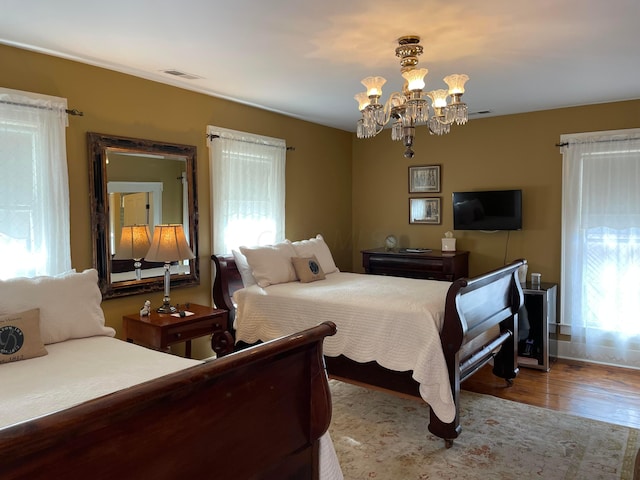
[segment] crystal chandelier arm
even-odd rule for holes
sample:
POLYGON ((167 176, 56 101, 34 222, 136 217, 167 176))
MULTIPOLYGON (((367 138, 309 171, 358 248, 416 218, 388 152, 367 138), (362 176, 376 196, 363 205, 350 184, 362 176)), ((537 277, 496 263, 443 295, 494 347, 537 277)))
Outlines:
POLYGON ((369 96, 370 103, 362 109, 362 121, 359 125, 358 130, 358 134, 360 138, 370 138, 380 133, 394 115, 394 111, 404 106, 406 99, 401 93, 395 92, 390 95, 386 103, 383 105, 378 102, 378 97, 369 96))
POLYGON ((449 94, 451 97, 451 103, 449 108, 451 109, 453 118, 458 125, 464 125, 468 120, 468 112, 466 104, 460 100, 465 91, 465 83, 469 80, 469 76, 465 74, 453 74, 444 78, 445 83, 447 83, 449 90, 449 94))
POLYGON ((392 111, 395 108, 403 107, 406 102, 406 98, 403 94, 398 92, 395 92, 391 94, 384 107, 385 115, 385 119, 384 126, 388 123, 391 117, 392 111))

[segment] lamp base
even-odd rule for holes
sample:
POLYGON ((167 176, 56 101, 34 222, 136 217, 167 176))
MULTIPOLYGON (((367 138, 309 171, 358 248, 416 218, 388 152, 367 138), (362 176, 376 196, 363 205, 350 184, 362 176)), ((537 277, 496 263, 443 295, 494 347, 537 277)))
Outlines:
POLYGON ((163 302, 162 306, 157 309, 157 313, 169 314, 174 313, 177 311, 176 307, 171 306, 170 301, 170 262, 165 262, 164 267, 164 293, 163 302))
POLYGON ((169 314, 177 312, 177 308, 171 305, 167 304, 167 305, 164 304, 156 310, 158 313, 169 314))

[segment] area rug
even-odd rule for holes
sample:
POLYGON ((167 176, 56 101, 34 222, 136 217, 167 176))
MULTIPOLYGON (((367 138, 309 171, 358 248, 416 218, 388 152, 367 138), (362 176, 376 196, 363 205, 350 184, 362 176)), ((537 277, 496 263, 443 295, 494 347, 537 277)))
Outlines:
POLYGON ((330 433, 346 480, 378 479, 385 480, 466 479, 470 480, 525 479, 564 479, 569 480, 632 479, 635 455, 640 445, 639 430, 606 423, 489 396, 463 391, 461 399, 461 434, 451 449, 446 449, 443 440, 428 433, 429 407, 423 402, 330 379, 333 404, 333 414, 330 433))

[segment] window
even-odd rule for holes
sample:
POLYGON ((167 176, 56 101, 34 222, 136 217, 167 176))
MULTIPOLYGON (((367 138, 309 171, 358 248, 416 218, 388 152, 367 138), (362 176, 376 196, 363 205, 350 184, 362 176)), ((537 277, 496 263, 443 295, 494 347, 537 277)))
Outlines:
POLYGON ((3 177, 0 187, 0 278, 4 279, 21 276, 55 275, 71 269, 68 176, 66 158, 65 129, 67 122, 66 99, 0 88, 0 161, 3 177))
POLYGON ((285 174, 286 144, 284 140, 266 137, 211 126, 207 128, 210 150, 211 195, 213 218, 212 225, 213 253, 218 254, 228 253, 242 245, 265 245, 284 240, 285 196, 285 174))
POLYGON ((576 358, 621 365, 640 367, 640 254, 640 129, 562 136, 563 148, 562 278, 561 291, 562 323, 570 325, 571 345, 569 356, 576 358))

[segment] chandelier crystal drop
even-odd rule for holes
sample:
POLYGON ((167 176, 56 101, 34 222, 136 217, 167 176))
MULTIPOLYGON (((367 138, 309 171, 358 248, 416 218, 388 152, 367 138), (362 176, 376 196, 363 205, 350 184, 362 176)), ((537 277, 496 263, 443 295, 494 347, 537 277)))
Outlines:
POLYGON ((358 138, 370 138, 376 136, 390 121, 392 141, 402 141, 406 149, 403 156, 410 158, 414 157, 413 145, 416 126, 426 125, 432 135, 443 135, 449 133, 452 124, 463 125, 468 121, 468 110, 466 104, 461 101, 469 77, 464 74, 452 74, 443 79, 449 88, 423 92, 426 85, 424 80, 428 73, 427 68, 417 68, 419 55, 423 52, 419 36, 404 36, 398 39, 399 45, 396 49, 396 56, 400 58, 401 74, 405 81, 402 92, 394 92, 384 104, 380 103, 382 88, 386 81, 383 77, 373 76, 363 79, 361 83, 365 86, 366 90, 355 95, 362 117, 358 122, 356 134, 358 138), (430 106, 427 97, 431 102, 430 106))

